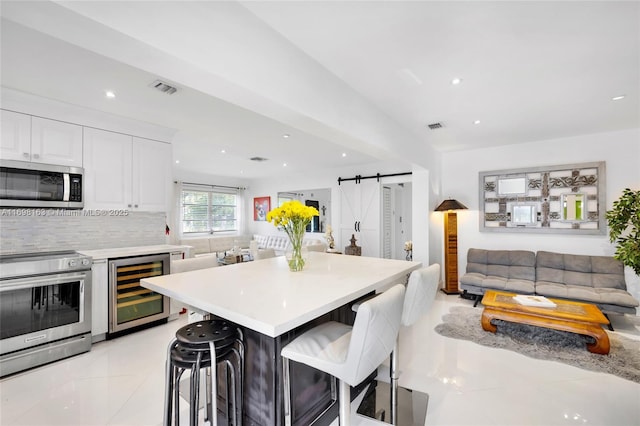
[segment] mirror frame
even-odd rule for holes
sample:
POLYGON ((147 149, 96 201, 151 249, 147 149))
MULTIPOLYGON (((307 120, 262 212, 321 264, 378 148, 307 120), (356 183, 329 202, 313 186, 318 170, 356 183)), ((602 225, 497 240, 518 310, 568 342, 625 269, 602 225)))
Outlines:
POLYGON ((586 198, 589 198, 583 193, 566 193, 561 195, 561 216, 562 220, 572 222, 585 220, 585 214, 586 198), (569 198, 573 197, 573 201, 571 201, 574 207, 570 209, 569 198), (574 213, 571 217, 568 217, 568 215, 572 210, 574 213), (579 218, 575 213, 578 212, 579 210, 579 218), (576 199, 580 196, 580 200, 576 199))
POLYGON ((519 232, 606 235, 606 163, 602 162, 581 163, 553 166, 479 172, 479 228, 481 232, 519 232), (568 195, 583 195, 581 214, 579 217, 567 218, 563 208, 568 195), (535 213, 535 220, 525 223, 514 222, 514 206, 530 205, 535 213), (501 185, 501 181, 508 184, 521 180, 525 180, 524 192, 520 194, 521 186, 501 185))

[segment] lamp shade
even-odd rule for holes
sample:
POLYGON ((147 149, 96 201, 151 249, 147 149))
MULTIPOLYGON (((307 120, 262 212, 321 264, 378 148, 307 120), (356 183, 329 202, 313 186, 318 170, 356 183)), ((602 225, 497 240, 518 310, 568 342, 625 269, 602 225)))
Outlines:
POLYGON ((449 199, 445 200, 436 207, 435 211, 439 211, 458 210, 466 209, 468 208, 458 201, 454 199, 449 199))

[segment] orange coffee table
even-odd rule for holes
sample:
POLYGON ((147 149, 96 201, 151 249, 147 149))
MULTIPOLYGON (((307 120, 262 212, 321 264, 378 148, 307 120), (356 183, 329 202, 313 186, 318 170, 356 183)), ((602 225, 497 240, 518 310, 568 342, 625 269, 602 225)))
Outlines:
POLYGON ((595 339, 595 343, 587 343, 587 348, 590 352, 600 354, 608 354, 610 349, 610 342, 607 334, 601 325, 606 325, 610 322, 595 305, 591 304, 557 299, 549 299, 558 306, 549 308, 521 305, 513 299, 514 293, 488 290, 481 301, 484 307, 481 319, 483 330, 496 333, 496 326, 491 323, 492 319, 497 319, 575 333, 590 336, 595 339))

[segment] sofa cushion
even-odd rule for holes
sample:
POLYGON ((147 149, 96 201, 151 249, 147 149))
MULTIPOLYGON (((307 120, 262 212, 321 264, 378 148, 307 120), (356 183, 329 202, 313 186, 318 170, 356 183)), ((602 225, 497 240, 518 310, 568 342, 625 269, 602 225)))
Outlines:
POLYGON ((266 248, 273 248, 277 252, 284 252, 288 248, 289 244, 289 240, 287 236, 279 235, 269 235, 266 245, 266 248))
POLYGON ((181 245, 189 246, 193 247, 193 255, 200 255, 210 253, 210 248, 209 244, 208 237, 202 238, 194 238, 184 239, 180 241, 181 245))
POLYGON ((219 253, 232 250, 236 245, 240 248, 249 248, 249 237, 237 235, 238 236, 227 236, 211 237, 209 238, 210 252, 213 253, 219 253))
POLYGON ((467 273, 479 273, 488 276, 496 276, 511 279, 516 279, 530 281, 535 281, 535 253, 529 251, 513 250, 487 250, 470 248, 468 252, 467 261, 467 273))
POLYGON ((185 238, 179 241, 181 245, 190 246, 194 248, 193 253, 194 256, 205 256, 214 254, 232 249, 236 244, 241 248, 248 248, 249 246, 250 237, 243 235, 236 235, 234 236, 215 236, 192 238, 185 238))
POLYGON ((596 288, 579 285, 571 285, 561 284, 553 282, 536 281, 536 293, 547 297, 567 299, 588 302, 600 305, 617 305, 632 308, 639 306, 639 302, 633 298, 631 294, 624 290, 612 288, 596 288))
POLYGON ((626 290, 626 285, 624 277, 624 267, 622 263, 612 257, 602 256, 574 255, 541 251, 537 253, 536 274, 536 280, 540 282, 547 282, 577 286, 582 286, 594 288, 606 288, 626 290))
POLYGON ((263 249, 267 247, 268 236, 264 235, 254 234, 253 239, 255 241, 258 243, 258 247, 259 249, 263 249))
POLYGON ((461 287, 470 291, 476 293, 475 289, 489 289, 513 292, 525 294, 534 294, 534 282, 530 280, 511 279, 503 278, 505 277, 487 275, 476 273, 467 273, 460 278, 461 287))
POLYGON ((468 250, 466 273, 460 278, 461 288, 474 293, 484 293, 483 289, 490 289, 529 294, 534 293, 535 270, 535 253, 529 251, 515 250, 488 250, 472 248, 468 250))

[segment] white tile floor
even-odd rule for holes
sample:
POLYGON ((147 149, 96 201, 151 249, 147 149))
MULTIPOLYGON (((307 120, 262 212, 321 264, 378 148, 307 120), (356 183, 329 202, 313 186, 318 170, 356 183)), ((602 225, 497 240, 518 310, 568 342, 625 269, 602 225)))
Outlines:
MULTIPOLYGON (((431 313, 415 326, 402 331, 400 352, 401 384, 430 394, 426 425, 575 425, 580 424, 603 425, 640 425, 640 385, 611 375, 595 373, 554 362, 536 360, 504 350, 487 348, 470 342, 445 338, 435 333, 433 328, 453 304, 472 305, 469 301, 439 293, 431 313)), ((90 352, 0 380, 0 425, 18 425, 159 425, 162 421, 163 390, 165 349, 172 335, 187 320, 181 319, 161 326, 94 345, 90 352)), ((614 318, 615 331, 640 340, 640 322, 614 318)))

